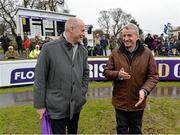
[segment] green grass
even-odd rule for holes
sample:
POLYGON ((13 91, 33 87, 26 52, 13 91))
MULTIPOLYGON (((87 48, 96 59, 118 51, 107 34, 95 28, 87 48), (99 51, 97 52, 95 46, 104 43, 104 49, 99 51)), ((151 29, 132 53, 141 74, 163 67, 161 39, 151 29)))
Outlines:
MULTIPOLYGON (((168 98, 150 98, 148 102, 148 106, 145 110, 143 124, 143 133, 148 134, 180 134, 180 109, 176 109, 180 107, 180 99, 168 98)), ((115 119, 114 110, 111 104, 111 99, 94 99, 92 100, 88 100, 87 104, 84 107, 81 113, 79 125, 79 129, 78 133, 83 134, 116 134, 115 125, 115 119)), ((39 120, 38 116, 32 106, 19 106, 17 107, 9 107, 0 109, 0 134, 39 134, 40 132, 39 120)))
POLYGON ((33 85, 29 85, 25 86, 14 86, 10 87, 0 88, 0 94, 14 93, 21 92, 32 91, 33 87, 33 85))
POLYGON ((171 81, 173 82, 169 81, 171 82, 167 81, 163 81, 165 82, 159 82, 157 85, 157 87, 180 87, 180 82, 178 81, 171 81))
POLYGON ((112 87, 112 82, 108 81, 90 81, 89 86, 89 88, 105 88, 112 87))
POLYGON ((0 111, 0 134, 8 134, 6 133, 13 134, 19 133, 26 134, 35 133, 39 133, 39 126, 38 115, 37 115, 32 107, 33 106, 18 106, 20 107, 15 107, 1 108, 0 111))
MULTIPOLYGON (((0 94, 15 93, 19 92, 32 91, 33 87, 33 85, 28 85, 24 86, 15 86, 3 88, 0 88, 0 94)), ((89 86, 89 88, 107 88, 112 87, 112 82, 108 81, 90 81, 89 86)), ((157 86, 158 87, 180 87, 180 83, 178 81, 176 82, 159 82, 157 86)))
POLYGON ((149 102, 150 110, 146 109, 145 111, 144 124, 143 128, 145 133, 149 134, 152 133, 159 133, 166 134, 164 133, 171 134, 180 134, 180 109, 177 108, 180 108, 180 99, 168 98, 152 98, 149 102))
POLYGON ((3 54, 3 50, 4 49, 0 48, 0 54, 3 54))

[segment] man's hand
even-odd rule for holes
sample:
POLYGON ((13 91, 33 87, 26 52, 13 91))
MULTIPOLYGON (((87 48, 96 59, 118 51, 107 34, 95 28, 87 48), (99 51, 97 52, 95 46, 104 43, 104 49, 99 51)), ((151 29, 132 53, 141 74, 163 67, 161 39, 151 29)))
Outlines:
POLYGON ((145 93, 143 89, 142 88, 139 92, 139 99, 137 103, 136 102, 135 107, 138 107, 145 99, 145 93))
POLYGON ((44 112, 45 114, 46 109, 44 108, 40 109, 36 109, 37 113, 40 115, 40 119, 42 119, 44 112))
POLYGON ((124 68, 121 68, 119 72, 119 77, 122 77, 124 79, 130 79, 131 78, 131 74, 130 76, 126 71, 125 73, 124 68))

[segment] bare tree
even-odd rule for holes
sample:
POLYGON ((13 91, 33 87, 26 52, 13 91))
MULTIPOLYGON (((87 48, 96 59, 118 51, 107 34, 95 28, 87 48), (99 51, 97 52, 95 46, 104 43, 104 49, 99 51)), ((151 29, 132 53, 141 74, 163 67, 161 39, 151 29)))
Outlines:
POLYGON ((25 8, 27 8, 29 4, 29 1, 27 0, 23 0, 23 4, 25 8))
POLYGON ((35 3, 37 0, 23 0, 22 5, 23 7, 28 8, 33 8, 35 3))
POLYGON ((57 7, 58 7, 64 4, 64 0, 36 0, 35 4, 34 5, 35 8, 38 9, 46 10, 53 11, 57 12, 57 7))
POLYGON ((117 37, 121 30, 121 28, 129 22, 130 22, 130 21, 132 18, 133 17, 129 14, 127 14, 120 9, 121 8, 115 8, 117 9, 113 9, 111 10, 112 24, 112 31, 114 36, 117 37))
POLYGON ((98 22, 100 26, 105 33, 109 35, 110 33, 110 20, 111 16, 109 11, 102 10, 104 11, 100 11, 100 17, 98 18, 98 22))
POLYGON ((16 7, 15 3, 18 3, 18 0, 0 0, 0 17, 4 20, 5 24, 9 24, 7 25, 9 26, 11 30, 13 35, 15 36, 17 35, 15 31, 16 27, 16 24, 14 20, 15 10, 16 12, 16 7))
POLYGON ((0 35, 2 35, 8 28, 8 26, 4 21, 3 19, 1 22, 0 20, 0 35))
POLYGON ((22 2, 23 7, 28 8, 32 8, 44 10, 54 11, 57 12, 58 7, 62 6, 65 2, 64 0, 23 0, 23 4, 22 2))
POLYGON ((35 2, 34 7, 35 9, 48 10, 48 1, 46 0, 39 0, 35 2))
POLYGON ((117 8, 113 9, 111 9, 107 11, 104 11, 100 12, 100 16, 98 20, 98 22, 100 26, 103 30, 106 29, 105 31, 109 31, 110 33, 116 37, 117 37, 120 32, 121 28, 129 22, 131 22, 129 21, 133 18, 132 17, 130 14, 126 14, 126 13, 121 10, 123 9, 117 8), (108 28, 107 26, 105 27, 104 27, 105 25, 103 24, 107 24, 108 21, 108 28), (107 16, 109 17, 105 16, 106 14, 104 13, 108 13, 109 15, 107 16), (101 19, 105 17, 104 16, 106 17, 106 19, 101 19))
POLYGON ((10 28, 12 32, 13 35, 16 36, 17 36, 16 31, 15 33, 16 28, 16 24, 14 18, 17 7, 19 6, 27 8, 33 8, 45 10, 56 11, 58 6, 60 7, 61 6, 64 4, 64 0, 23 0, 22 3, 19 3, 19 0, 0 0, 0 18, 2 18, 4 24, 10 26, 7 28, 10 28))

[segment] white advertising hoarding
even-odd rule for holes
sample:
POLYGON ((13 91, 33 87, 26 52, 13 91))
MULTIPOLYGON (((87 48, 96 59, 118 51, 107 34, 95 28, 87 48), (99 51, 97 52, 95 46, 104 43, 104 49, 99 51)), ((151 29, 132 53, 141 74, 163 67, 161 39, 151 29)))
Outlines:
MULTIPOLYGON (((24 60, 4 61, 0 61, 0 87, 12 86, 16 85, 33 84, 34 82, 34 75, 35 67, 37 60, 33 59, 35 60, 24 60)), ((169 81, 174 80, 179 81, 180 79, 180 58, 178 57, 155 57, 158 69, 159 75, 160 80, 164 80, 169 81)), ((89 79, 92 80, 106 80, 104 76, 103 77, 104 65, 106 65, 108 58, 88 58, 89 72, 89 79)))
POLYGON ((33 84, 34 78, 34 71, 36 63, 37 60, 16 60, 14 61, 0 61, 0 87, 10 86, 17 85, 29 84, 33 84))

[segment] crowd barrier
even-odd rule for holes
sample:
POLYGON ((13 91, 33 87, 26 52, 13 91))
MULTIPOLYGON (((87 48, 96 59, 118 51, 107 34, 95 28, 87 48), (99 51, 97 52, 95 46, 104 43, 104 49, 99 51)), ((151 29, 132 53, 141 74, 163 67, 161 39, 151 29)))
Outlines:
MULTIPOLYGON (((34 75, 35 67, 37 60, 33 59, 34 60, 24 60, 4 61, 0 61, 0 87, 10 86, 21 85, 29 84, 33 84, 34 80, 34 75)), ((157 63, 160 80, 172 81, 176 81, 180 80, 180 57, 157 57, 155 58, 157 63)), ((96 80, 100 81, 102 80, 106 80, 104 76, 103 75, 103 67, 106 63, 108 59, 109 58, 89 58, 88 61, 90 71, 89 76, 90 80, 96 80)))

